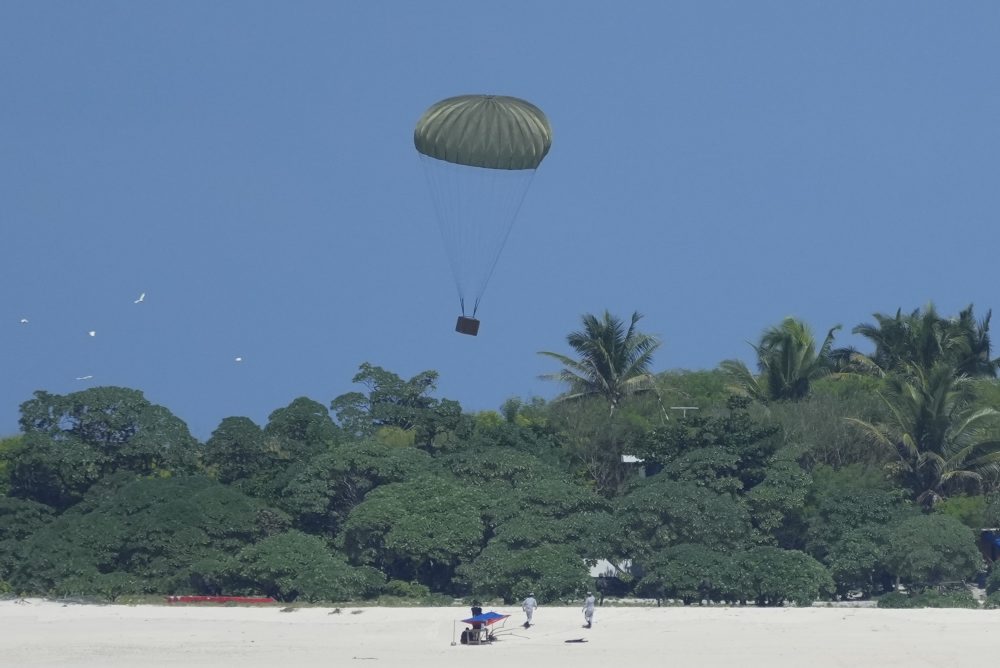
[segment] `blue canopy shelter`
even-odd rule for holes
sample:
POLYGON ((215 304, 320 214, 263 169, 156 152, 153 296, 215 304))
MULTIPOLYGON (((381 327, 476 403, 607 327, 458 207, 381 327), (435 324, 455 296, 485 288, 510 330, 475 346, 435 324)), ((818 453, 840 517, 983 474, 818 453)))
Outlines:
POLYGON ((506 619, 510 617, 510 615, 502 614, 492 611, 462 620, 463 623, 476 624, 491 625, 495 623, 506 619))
POLYGON ((980 549, 984 557, 991 562, 997 561, 1000 556, 1000 529, 992 528, 994 529, 982 529, 980 535, 980 549))
POLYGON ((505 621, 511 615, 490 611, 461 620, 463 623, 471 625, 471 628, 464 629, 461 634, 461 644, 479 645, 491 642, 495 639, 494 628, 504 627, 505 621), (493 626, 499 623, 499 627, 493 626))

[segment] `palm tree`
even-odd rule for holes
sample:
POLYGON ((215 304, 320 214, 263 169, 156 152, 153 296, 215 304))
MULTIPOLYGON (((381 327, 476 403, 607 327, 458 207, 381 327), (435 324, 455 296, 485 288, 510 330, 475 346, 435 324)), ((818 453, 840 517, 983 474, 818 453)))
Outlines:
POLYGON ((569 334, 566 341, 576 353, 577 359, 559 353, 544 351, 538 353, 556 359, 565 367, 559 371, 541 377, 569 384, 569 393, 560 399, 567 400, 596 395, 605 399, 610 404, 610 416, 614 415, 624 399, 632 394, 655 389, 654 379, 650 371, 653 353, 660 345, 658 338, 637 331, 636 326, 642 315, 634 311, 629 326, 606 310, 601 318, 588 313, 582 317, 583 329, 569 334))
POLYGON ((725 360, 720 365, 734 380, 740 392, 760 401, 781 400, 798 400, 807 396, 812 382, 831 373, 833 369, 832 346, 835 332, 840 329, 840 325, 831 328, 817 352, 815 339, 809 327, 801 321, 789 316, 778 326, 765 330, 758 345, 753 346, 757 356, 759 375, 755 375, 740 360, 725 360))
POLYGON ((544 351, 538 353, 558 360, 565 367, 558 372, 547 374, 541 378, 567 383, 569 390, 557 400, 566 402, 596 396, 609 404, 609 418, 602 418, 581 403, 579 414, 572 421, 570 442, 577 439, 574 449, 580 464, 592 479, 599 493, 612 496, 621 490, 630 473, 622 459, 624 443, 621 420, 615 415, 627 397, 657 388, 650 370, 653 354, 660 344, 657 338, 637 331, 637 323, 643 316, 634 311, 629 324, 605 311, 601 317, 589 314, 582 316, 583 328, 569 334, 566 339, 577 357, 544 351))
POLYGON ((879 375, 899 372, 914 365, 927 372, 939 362, 947 362, 961 374, 976 377, 996 377, 1000 360, 990 359, 991 350, 989 333, 990 311, 981 322, 974 318, 972 305, 961 311, 958 318, 943 318, 937 312, 932 303, 922 310, 918 308, 905 316, 899 308, 893 317, 879 313, 874 313, 875 323, 861 323, 851 331, 863 336, 875 344, 875 350, 869 357, 868 370, 879 375))
POLYGON ((973 377, 988 377, 995 378, 1000 367, 1000 359, 990 359, 991 347, 989 332, 989 325, 993 311, 989 310, 982 320, 976 321, 973 314, 973 307, 971 303, 967 308, 961 311, 958 318, 954 322, 954 326, 964 343, 959 349, 962 354, 958 357, 957 368, 959 373, 973 377))
POLYGON ((884 449, 894 458, 896 470, 913 490, 915 500, 927 509, 957 490, 979 491, 985 476, 1000 471, 1000 412, 990 408, 977 408, 971 405, 972 395, 969 377, 956 372, 951 364, 941 360, 928 371, 913 362, 900 372, 887 377, 883 398, 889 409, 889 420, 876 424, 853 418, 847 419, 862 429, 875 445, 884 449))

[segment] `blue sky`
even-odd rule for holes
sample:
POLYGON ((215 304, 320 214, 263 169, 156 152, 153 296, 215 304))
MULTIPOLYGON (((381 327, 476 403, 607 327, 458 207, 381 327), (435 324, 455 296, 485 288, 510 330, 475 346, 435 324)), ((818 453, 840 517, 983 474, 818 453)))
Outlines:
POLYGON ((642 329, 663 339, 654 370, 714 368, 724 358, 752 359, 749 342, 788 315, 802 318, 820 338, 831 325, 844 324, 838 345, 858 344, 849 329, 874 314, 934 304, 948 316, 972 302, 980 316, 996 306, 994 262, 1000 206, 1000 2, 880 2, 440 2, 222 2, 24 2, 0 2, 0 435, 17 432, 18 405, 39 389, 62 394, 98 385, 132 386, 176 414, 202 439, 226 416, 245 415, 259 422, 300 395, 325 403, 354 387, 350 379, 366 360, 406 377, 431 368, 440 372, 437 396, 457 399, 468 410, 496 409, 509 397, 554 396, 560 388, 537 377, 556 368, 538 350, 568 351, 564 339, 586 313, 645 314, 642 329), (481 333, 475 339, 453 332, 459 304, 411 133, 418 116, 436 100, 464 93, 495 93, 527 98, 548 113, 554 145, 534 180, 480 307, 481 333))

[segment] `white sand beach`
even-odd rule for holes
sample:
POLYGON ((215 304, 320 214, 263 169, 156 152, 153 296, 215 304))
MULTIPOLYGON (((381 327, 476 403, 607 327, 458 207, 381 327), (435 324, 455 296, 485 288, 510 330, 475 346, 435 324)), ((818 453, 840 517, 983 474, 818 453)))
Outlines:
POLYGON ((598 607, 593 628, 585 630, 579 607, 540 607, 535 615, 535 627, 522 629, 523 615, 515 606, 491 608, 512 615, 493 644, 482 646, 451 645, 468 608, 388 608, 382 607, 304 608, 282 613, 281 606, 243 607, 172 605, 84 605, 31 599, 0 601, 0 666, 174 666, 291 667, 368 665, 421 667, 568 666, 578 667, 657 666, 795 667, 986 666, 995 661, 1000 611, 952 610, 882 610, 867 608, 756 608, 598 607))

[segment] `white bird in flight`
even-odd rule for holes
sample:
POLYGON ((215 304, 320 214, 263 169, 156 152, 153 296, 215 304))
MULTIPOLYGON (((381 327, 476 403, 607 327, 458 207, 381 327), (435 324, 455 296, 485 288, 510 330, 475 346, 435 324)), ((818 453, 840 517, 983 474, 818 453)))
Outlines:
POLYGON ((93 377, 93 375, 86 375, 84 376, 76 377, 76 380, 85 380, 92 379, 93 377))
POLYGON ((240 356, 238 356, 234 358, 235 363, 236 362, 242 362, 243 360, 244 359, 240 356))
POLYGON ((139 296, 134 302, 136 304, 143 302, 145 298, 146 293, 142 292, 139 296))
POLYGON ((20 321, 21 324, 28 324, 29 320, 26 318, 21 318, 20 321))
POLYGON ((91 330, 87 332, 90 337, 95 337, 96 335, 96 331, 94 330, 91 330))

